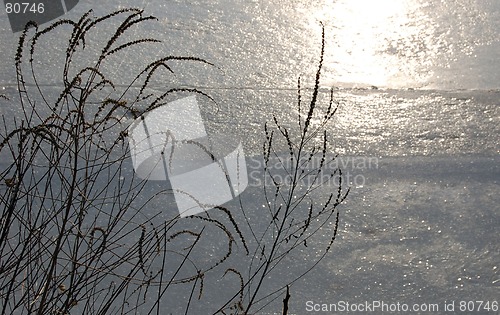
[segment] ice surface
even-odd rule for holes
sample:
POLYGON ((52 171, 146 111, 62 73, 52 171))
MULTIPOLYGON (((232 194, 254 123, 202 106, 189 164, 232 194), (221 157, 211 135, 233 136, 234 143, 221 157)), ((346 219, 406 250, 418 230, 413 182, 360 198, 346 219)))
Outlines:
POLYGON ((443 303, 447 300, 498 300, 499 284, 498 266, 500 262, 498 239, 498 228, 500 221, 498 192, 500 181, 499 158, 450 157, 436 157, 381 158, 376 168, 354 171, 363 175, 365 182, 363 187, 354 189, 343 209, 343 228, 330 259, 314 272, 317 278, 305 280, 320 283, 327 287, 314 292, 308 291, 303 299, 327 303, 341 300, 355 302, 379 300, 389 303, 438 303, 443 313, 443 303))
MULTIPOLYGON (((117 85, 130 83, 131 76, 149 61, 167 55, 187 55, 205 58, 218 67, 196 64, 174 63, 175 76, 167 73, 154 78, 153 88, 145 92, 160 94, 171 87, 194 86, 212 96, 218 104, 200 99, 202 115, 208 132, 233 136, 235 142, 242 141, 247 157, 249 187, 240 195, 249 215, 257 222, 263 203, 262 152, 263 126, 274 114, 284 125, 293 126, 296 119, 296 85, 298 75, 303 74, 303 86, 311 86, 319 51, 318 18, 326 18, 327 44, 320 100, 325 105, 331 84, 348 87, 334 91, 340 107, 329 133, 333 144, 332 151, 340 153, 339 165, 350 178, 351 193, 341 211, 341 229, 330 254, 310 275, 292 286, 291 311, 297 314, 306 314, 306 302, 335 303, 341 300, 356 303, 379 300, 389 303, 438 303, 442 309, 445 301, 498 300, 500 293, 500 249, 498 244, 500 220, 500 148, 499 9, 496 1, 429 1, 404 1, 422 9, 410 6, 410 19, 403 24, 411 36, 394 33, 384 38, 374 57, 390 75, 386 80, 386 89, 351 89, 355 86, 385 85, 372 80, 349 82, 344 78, 358 76, 363 70, 346 50, 340 52, 346 58, 342 64, 335 56, 343 49, 341 28, 329 15, 330 9, 309 1, 189 1, 122 1, 116 2, 82 1, 64 17, 76 19, 90 8, 98 15, 129 5, 142 7, 159 18, 159 24, 150 23, 127 34, 131 39, 145 35, 164 40, 163 45, 132 50, 128 55, 117 57, 104 66, 117 85)), ((22 116, 17 97, 13 59, 18 37, 10 32, 7 16, 0 11, 0 51, 5 58, 0 64, 0 89, 10 100, 0 99, 0 115, 4 115, 9 129, 15 118, 19 122, 22 116)), ((41 59, 34 66, 42 73, 40 83, 49 102, 60 94, 60 60, 67 40, 62 29, 40 42, 41 59)), ((282 280, 297 273, 320 253, 305 249, 271 277, 282 280)), ((212 288, 205 280, 206 293, 199 304, 201 314, 234 288, 217 277, 212 288)), ((173 314, 182 312, 189 288, 172 294, 165 303, 173 314)), ((165 197, 154 201, 152 211, 167 217, 175 215, 172 198, 165 197)), ((223 246, 214 235, 214 242, 207 245, 199 260, 212 258, 223 246)), ((110 23, 90 41, 95 44, 115 26, 110 23)), ((82 64, 90 60, 99 49, 79 55, 82 64)), ((239 204, 236 200, 225 205, 238 216, 239 204)), ((167 189, 159 183, 148 183, 147 191, 167 189)), ((270 308, 269 313, 281 311, 281 302, 279 298, 270 308)), ((325 229, 318 241, 327 240, 333 231, 325 229)), ((133 173, 132 160, 124 166, 124 174, 133 173)), ((10 157, 2 152, 0 166, 4 168, 10 157)), ((234 264, 243 264, 249 257, 242 255, 234 264)), ((325 194, 331 187, 327 185, 316 194, 325 194)), ((367 36, 360 26, 355 36, 367 36)), ((116 139, 117 133, 109 133, 109 140, 116 139)))
MULTIPOLYGON (((387 303, 443 303, 450 300, 498 300, 500 255, 498 227, 500 223, 500 170, 497 92, 471 92, 337 90, 344 102, 330 131, 333 148, 341 153, 331 168, 340 166, 353 189, 345 204, 340 207, 341 229, 330 254, 311 274, 292 287, 291 309, 299 315, 306 311, 306 302, 331 303, 346 301, 353 303, 383 299, 387 303)), ((286 126, 294 125, 294 91, 259 92, 251 91, 211 91, 220 109, 214 112, 212 103, 200 97, 200 106, 207 129, 243 140, 249 179, 248 187, 241 195, 243 205, 256 226, 266 226, 258 221, 265 202, 262 153, 263 125, 273 112, 286 126)), ((271 275, 270 279, 286 279, 304 270, 321 252, 313 251, 311 244, 287 262, 286 266, 271 275)), ((206 293, 197 306, 205 310, 216 306, 218 299, 229 296, 234 287, 221 280, 207 278, 205 282, 206 293)), ((158 215, 167 219, 177 213, 172 199, 165 195, 151 204, 146 217, 158 215)), ((173 293, 164 306, 181 312, 190 287, 173 293)), ((218 242, 224 237, 215 235, 200 254, 201 261, 215 257, 205 253, 221 251, 225 245, 218 242)), ((20 118, 21 112, 11 101, 0 100, 3 116, 20 118)), ((224 205, 242 221, 238 199, 224 205)), ((160 183, 149 183, 145 190, 153 192, 168 188, 160 183)), ((326 242, 333 231, 325 228, 316 242, 326 242)), ((249 258, 241 252, 234 264, 239 266, 249 258)), ((133 171, 131 158, 124 166, 124 176, 133 171)), ((315 197, 323 195, 336 187, 325 185, 315 197)), ((7 96, 15 101, 16 90, 5 89, 7 96)), ((279 298, 268 310, 280 311, 279 298)), ((56 89, 46 88, 49 96, 58 96, 56 89)), ((146 193, 137 202, 149 198, 146 193)), ((112 140, 118 134, 108 134, 112 140)), ((4 163, 10 157, 2 155, 4 163)))
MULTIPOLYGON (((128 32, 129 37, 145 36, 161 39, 164 43, 151 49, 139 50, 114 60, 112 67, 120 78, 132 69, 138 60, 145 61, 155 56, 170 55, 187 55, 205 58, 223 69, 223 74, 211 75, 196 68, 188 77, 177 79, 188 85, 233 88, 294 88, 298 74, 302 74, 311 84, 319 50, 320 32, 319 21, 323 21, 326 27, 325 81, 327 85, 358 86, 378 86, 392 88, 472 89, 499 89, 499 74, 500 42, 499 37, 500 9, 498 1, 463 0, 452 2, 411 0, 401 1, 396 5, 386 0, 375 2, 328 1, 324 3, 305 1, 245 1, 236 3, 230 0, 204 1, 139 1, 123 0, 111 3, 94 1, 81 1, 64 18, 76 19, 91 8, 97 16, 127 6, 144 8, 146 13, 158 16, 159 23, 147 23, 128 32)), ((0 40, 2 53, 13 52, 19 35, 11 32, 6 13, 1 11, 0 19, 0 40)), ((0 85, 13 83, 15 73, 10 62, 2 63, 0 65, 0 85)), ((159 87, 170 81, 165 76, 155 82, 159 87)), ((107 30, 103 29, 96 37, 103 36, 107 30)), ((112 28, 112 22, 105 25, 112 28)), ((48 53, 45 58, 52 59, 48 53)), ((49 82, 58 82, 48 78, 49 82)))

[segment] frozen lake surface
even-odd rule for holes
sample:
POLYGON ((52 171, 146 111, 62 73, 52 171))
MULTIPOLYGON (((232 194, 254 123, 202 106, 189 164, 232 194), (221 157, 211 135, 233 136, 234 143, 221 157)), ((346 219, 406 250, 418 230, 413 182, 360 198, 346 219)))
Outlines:
MULTIPOLYGON (((244 146, 250 180, 248 189, 241 195, 243 203, 256 215, 265 201, 262 194, 262 148, 264 122, 271 121, 274 113, 286 126, 294 123, 297 77, 301 74, 304 88, 312 86, 320 45, 320 21, 325 22, 326 48, 320 98, 325 105, 331 85, 341 106, 329 130, 334 152, 339 153, 339 165, 350 178, 351 193, 340 209, 341 217, 339 234, 331 252, 309 275, 292 286, 290 305, 292 314, 308 314, 310 303, 360 303, 380 301, 390 304, 438 304, 440 309, 434 313, 444 314, 445 303, 464 301, 500 301, 500 248, 498 244, 500 219, 500 2, 496 1, 385 1, 236 1, 119 1, 119 5, 109 2, 83 1, 64 17, 75 19, 91 8, 97 16, 122 7, 137 6, 158 17, 158 22, 148 23, 131 31, 130 37, 147 36, 163 40, 152 49, 133 49, 131 54, 114 59, 107 68, 116 84, 128 84, 134 72, 149 61, 167 55, 184 55, 202 57, 217 66, 175 63, 176 74, 156 77, 150 91, 159 93, 175 86, 196 87, 214 98, 218 106, 200 99, 207 130, 240 139, 244 146)), ((14 101, 17 93, 13 61, 18 35, 11 32, 4 11, 0 15, 0 51, 4 57, 0 65, 0 92, 14 101)), ((41 84, 48 95, 57 98, 61 82, 58 60, 67 41, 55 36, 41 46, 46 55, 37 65, 44 74, 41 84)), ((302 254, 292 258, 286 268, 276 272, 276 277, 285 277, 319 254, 305 249, 302 254)), ((216 280, 192 314, 206 314, 219 294, 216 280)), ((176 293, 178 298, 165 301, 166 313, 178 314, 184 305, 188 291, 176 293)), ((21 117, 21 112, 14 102, 0 99, 0 114, 6 117, 21 117)), ((262 314, 280 313, 281 303, 279 298, 262 314)), ((226 205, 238 212, 237 200, 226 205)), ((325 194, 331 186, 326 185, 316 194, 325 194)), ((325 228, 324 237, 328 238, 332 231, 325 228)), ((483 310, 480 314, 497 314, 483 310)))

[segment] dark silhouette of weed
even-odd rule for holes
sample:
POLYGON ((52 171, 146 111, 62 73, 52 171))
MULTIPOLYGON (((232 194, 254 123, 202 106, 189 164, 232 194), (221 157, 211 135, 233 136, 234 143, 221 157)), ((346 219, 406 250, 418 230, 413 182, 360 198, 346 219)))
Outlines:
POLYGON ((172 62, 192 62, 214 68, 212 63, 196 57, 166 56, 148 64, 125 86, 115 84, 107 71, 107 60, 136 46, 158 43, 155 38, 126 39, 127 30, 154 19, 138 9, 122 9, 101 17, 93 17, 92 12, 87 12, 78 21, 60 20, 41 30, 30 22, 20 36, 15 58, 18 92, 14 100, 0 94, 3 100, 21 108, 21 117, 4 117, 0 143, 0 153, 4 162, 0 170, 0 291, 0 314, 164 314, 171 301, 177 302, 174 288, 188 288, 189 296, 180 302, 187 315, 202 298, 207 286, 207 279, 214 274, 239 284, 239 289, 226 301, 215 301, 214 313, 248 314, 260 311, 286 291, 283 313, 287 313, 291 287, 329 253, 337 232, 339 219, 338 206, 346 197, 341 180, 335 190, 321 200, 311 199, 310 195, 324 184, 325 166, 328 162, 328 139, 324 128, 336 112, 332 91, 327 109, 319 110, 318 93, 324 50, 324 30, 319 64, 312 96, 308 106, 303 106, 299 78, 298 89, 298 129, 281 126, 277 117, 265 127, 266 140, 263 147, 266 174, 272 179, 272 185, 263 187, 267 210, 264 215, 265 229, 248 220, 247 212, 257 210, 254 205, 240 204, 240 210, 222 207, 183 219, 165 209, 165 199, 171 192, 168 188, 152 190, 147 181, 137 177, 128 169, 130 150, 126 140, 131 121, 165 104, 171 95, 187 93, 196 94, 215 102, 209 95, 195 88, 171 88, 158 94, 147 94, 151 79, 161 71, 173 72, 172 62), (300 248, 314 246, 313 238, 327 223, 333 223, 330 240, 319 245, 325 249, 312 265, 292 279, 286 279, 271 291, 263 287, 268 278, 300 248), (69 30, 70 35, 60 64, 62 87, 55 93, 40 83, 44 78, 36 61, 43 57, 42 45, 49 34, 69 30), (271 158, 281 162, 292 181, 280 184, 271 166, 271 158), (119 23, 107 38, 94 41, 98 29, 108 22, 119 23), (215 240, 219 251, 207 258, 207 241, 215 240), (86 52, 97 48, 97 54, 87 62, 86 52), (277 148, 284 145, 288 152, 284 157, 277 148), (234 211, 244 212, 244 220, 239 220, 234 211), (303 186, 305 177, 313 179, 303 186), (234 264, 239 260, 250 264, 234 264), (319 157, 319 165, 312 164, 319 157))
MULTIPOLYGON (((283 306, 283 315, 289 311, 290 287, 315 267, 329 252, 338 232, 339 220, 338 206, 348 197, 349 189, 344 189, 341 170, 328 168, 337 156, 329 157, 329 141, 326 131, 326 126, 333 118, 339 105, 334 99, 333 89, 330 90, 330 97, 326 108, 322 108, 318 99, 325 44, 324 28, 322 24, 322 37, 320 57, 310 100, 304 107, 300 77, 297 86, 297 109, 298 117, 296 126, 287 127, 282 125, 277 117, 273 116, 272 123, 266 123, 264 130, 266 139, 263 145, 264 171, 270 180, 268 185, 263 185, 267 211, 261 215, 265 216, 265 229, 255 230, 255 222, 245 221, 251 232, 246 241, 252 238, 254 245, 248 275, 241 288, 244 297, 239 299, 244 308, 240 314, 259 313, 269 304, 284 293, 283 306), (302 269, 295 265, 299 273, 285 278, 276 275, 279 269, 293 263, 293 259, 304 247, 311 251, 323 248, 320 255, 309 259, 311 264, 302 269), (322 233, 331 233, 330 239, 323 243, 312 242, 323 227, 322 233), (275 285, 273 290, 261 289, 271 277, 275 285), (334 191, 312 197, 313 193, 325 187, 334 191), (337 186, 330 185, 333 177, 338 177, 337 186), (283 181, 283 172, 287 180, 283 181), (287 148, 285 153, 280 148, 287 148)), ((245 212, 248 208, 241 203, 241 208, 245 212)))

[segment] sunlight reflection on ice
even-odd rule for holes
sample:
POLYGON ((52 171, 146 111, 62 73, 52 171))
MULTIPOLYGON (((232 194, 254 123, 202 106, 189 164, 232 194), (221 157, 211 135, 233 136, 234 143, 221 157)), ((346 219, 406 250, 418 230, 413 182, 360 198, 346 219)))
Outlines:
POLYGON ((452 8, 444 4, 425 2, 418 0, 403 0, 399 1, 383 0, 374 1, 354 0, 340 0, 338 1, 325 1, 323 5, 316 8, 309 18, 309 24, 311 28, 317 27, 319 21, 324 21, 327 28, 334 29, 327 32, 327 42, 334 42, 333 48, 326 52, 326 81, 347 86, 374 86, 395 88, 408 87, 423 87, 443 80, 443 73, 460 61, 457 55, 463 58, 475 58, 476 47, 489 44, 495 39, 478 3, 463 3, 459 0, 452 8), (481 34, 475 34, 482 29, 481 34), (328 33, 333 33, 330 37, 328 33))

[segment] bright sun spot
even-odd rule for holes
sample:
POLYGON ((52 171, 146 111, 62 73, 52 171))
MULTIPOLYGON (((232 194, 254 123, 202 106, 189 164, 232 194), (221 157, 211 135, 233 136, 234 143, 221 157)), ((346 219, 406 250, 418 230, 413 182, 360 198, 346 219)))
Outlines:
POLYGON ((331 53, 327 52, 327 57, 332 63, 331 68, 335 75, 334 81, 345 84, 354 84, 397 87, 399 81, 401 85, 415 84, 427 78, 415 77, 415 72, 411 67, 421 67, 421 63, 428 64, 432 63, 430 51, 431 46, 427 45, 424 52, 416 51, 420 54, 418 58, 413 57, 416 53, 410 50, 422 49, 422 47, 412 47, 414 40, 428 44, 425 37, 433 36, 432 23, 428 23, 427 18, 418 8, 417 0, 345 0, 333 1, 325 1, 322 9, 314 13, 311 18, 311 22, 317 25, 317 21, 324 21, 327 27, 331 29, 334 43, 331 53), (413 58, 406 58, 410 54, 413 58))

